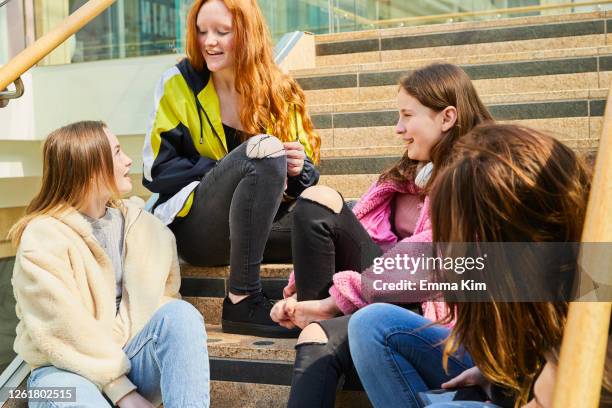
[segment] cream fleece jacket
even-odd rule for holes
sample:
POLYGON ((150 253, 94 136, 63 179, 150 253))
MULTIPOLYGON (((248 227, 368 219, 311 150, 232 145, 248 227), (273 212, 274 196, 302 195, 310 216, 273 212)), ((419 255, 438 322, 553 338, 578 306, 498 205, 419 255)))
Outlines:
POLYGON ((16 309, 19 320, 14 349, 33 369, 50 365, 79 374, 93 382, 115 403, 136 387, 126 376, 130 370, 130 362, 123 350, 124 346, 145 326, 157 309, 172 299, 179 298, 180 273, 174 237, 170 230, 152 215, 142 210, 142 201, 124 200, 121 209, 125 219, 123 295, 119 311, 116 315, 115 292, 115 274, 110 260, 93 235, 90 224, 73 208, 54 216, 41 216, 32 220, 25 229, 17 252, 12 281, 16 302, 16 309))

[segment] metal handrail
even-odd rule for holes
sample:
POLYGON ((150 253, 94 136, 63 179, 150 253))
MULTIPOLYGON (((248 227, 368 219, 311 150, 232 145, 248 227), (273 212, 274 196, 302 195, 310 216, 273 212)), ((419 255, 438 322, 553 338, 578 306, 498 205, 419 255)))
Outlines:
POLYGON ((21 76, 14 81, 15 91, 9 91, 6 89, 0 92, 0 108, 5 107, 8 103, 10 99, 16 99, 20 97, 24 94, 24 85, 21 76))
POLYGON ((90 0, 69 16, 58 26, 44 35, 13 58, 5 65, 0 68, 0 90, 4 89, 16 80, 25 72, 41 60, 72 35, 112 5, 117 0, 90 0))
MULTIPOLYGON (((570 304, 560 355, 559 365, 554 390, 554 408, 575 407, 594 408, 598 407, 608 340, 608 329, 612 307, 611 302, 575 302, 570 304)), ((612 209, 612 88, 607 100, 602 132, 598 151, 582 237, 583 243, 612 243, 612 223, 608 220, 612 209)), ((587 261, 584 265, 585 272, 591 276, 601 276, 601 268, 609 268, 612 263, 612 254, 596 250, 594 254, 589 254, 587 261)), ((606 281, 610 276, 605 276, 606 281)))

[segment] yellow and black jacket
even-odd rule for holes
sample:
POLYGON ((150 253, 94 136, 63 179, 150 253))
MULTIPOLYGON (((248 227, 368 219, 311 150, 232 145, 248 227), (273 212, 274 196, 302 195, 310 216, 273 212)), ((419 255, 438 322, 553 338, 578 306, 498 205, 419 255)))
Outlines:
MULTIPOLYGON (((194 191, 203 176, 215 166, 228 152, 220 111, 219 100, 210 73, 206 68, 201 71, 195 70, 186 58, 164 73, 155 91, 155 109, 151 116, 143 148, 143 185, 151 191, 160 195, 154 206, 154 212, 165 224, 169 224, 177 217, 183 217, 187 215, 193 203, 194 191)), ((313 152, 299 115, 294 115, 292 129, 295 139, 300 141, 304 147, 307 156, 302 173, 298 176, 289 178, 286 194, 295 198, 306 188, 318 182, 319 174, 312 161, 313 152)))

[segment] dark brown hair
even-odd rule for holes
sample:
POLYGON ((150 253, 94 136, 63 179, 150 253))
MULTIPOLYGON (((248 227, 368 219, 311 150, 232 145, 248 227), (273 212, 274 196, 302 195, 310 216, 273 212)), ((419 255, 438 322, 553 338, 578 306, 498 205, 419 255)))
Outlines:
MULTIPOLYGON (((457 140, 477 125, 489 121, 493 121, 492 116, 480 99, 468 75, 460 67, 450 64, 433 64, 414 71, 400 80, 400 88, 416 99, 424 106, 438 113, 451 105, 457 109, 457 119, 455 124, 431 150, 431 160, 434 166, 433 173, 428 184, 430 185, 448 161, 453 146, 457 140)), ((379 181, 389 180, 402 184, 414 180, 416 169, 418 162, 409 158, 406 151, 399 162, 381 174, 379 181)))
MULTIPOLYGON (((434 242, 578 242, 581 236, 590 186, 590 174, 583 163, 571 149, 552 137, 528 128, 510 125, 483 125, 475 128, 456 144, 450 163, 440 174, 431 189, 431 215, 434 242)), ((567 313, 567 303, 503 303, 499 302, 477 303, 449 303, 450 314, 445 321, 457 321, 446 344, 445 357, 457 351, 460 344, 465 348, 488 380, 511 389, 517 398, 517 405, 526 403, 531 387, 543 364, 545 353, 560 346, 567 313)))

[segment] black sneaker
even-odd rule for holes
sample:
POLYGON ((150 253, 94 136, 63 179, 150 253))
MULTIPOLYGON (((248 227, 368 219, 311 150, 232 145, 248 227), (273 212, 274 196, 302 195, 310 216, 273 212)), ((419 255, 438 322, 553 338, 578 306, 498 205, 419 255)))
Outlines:
POLYGON ((288 329, 279 325, 271 319, 270 312, 274 302, 269 299, 263 292, 250 295, 234 305, 227 296, 224 298, 222 313, 222 332, 229 333, 276 338, 298 338, 301 329, 297 328, 292 329, 288 329))

